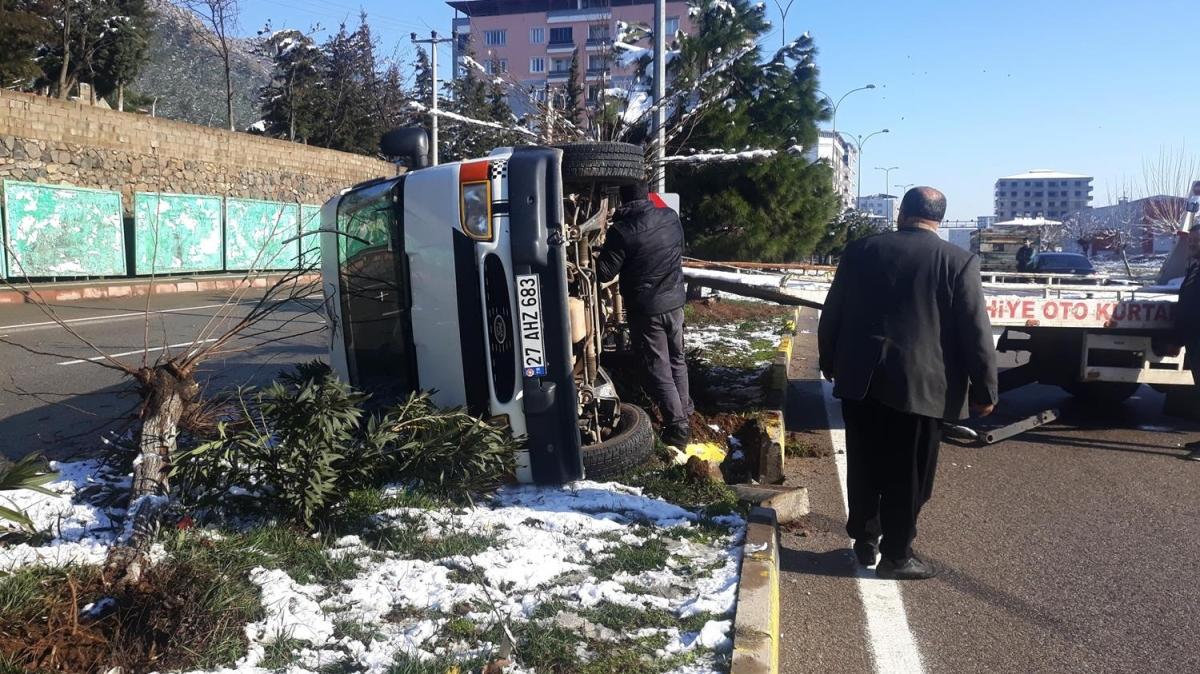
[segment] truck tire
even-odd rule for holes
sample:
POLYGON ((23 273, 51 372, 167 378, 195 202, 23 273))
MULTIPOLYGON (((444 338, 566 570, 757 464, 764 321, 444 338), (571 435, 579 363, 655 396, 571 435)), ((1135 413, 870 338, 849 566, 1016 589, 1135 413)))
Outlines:
POLYGON ((1113 382, 1075 382, 1061 387, 1076 398, 1092 404, 1102 406, 1117 406, 1135 394, 1141 386, 1137 383, 1113 382))
POLYGON ((582 183, 588 184, 599 183, 618 186, 644 180, 646 176, 646 168, 643 148, 637 145, 615 142, 579 142, 555 146, 563 152, 561 172, 564 182, 577 184, 582 183))
POLYGON ((649 416, 641 407, 622 402, 620 419, 614 432, 608 439, 598 443, 585 446, 581 449, 585 479, 594 480, 603 480, 615 478, 630 470, 643 464, 652 456, 654 447, 654 436, 649 416))

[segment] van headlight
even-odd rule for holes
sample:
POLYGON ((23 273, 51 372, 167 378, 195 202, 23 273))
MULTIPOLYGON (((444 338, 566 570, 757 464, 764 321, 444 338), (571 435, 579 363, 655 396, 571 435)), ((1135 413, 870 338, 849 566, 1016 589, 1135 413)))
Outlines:
POLYGON ((490 197, 490 184, 486 182, 463 183, 461 190, 461 203, 462 225, 463 231, 469 236, 476 239, 487 240, 491 238, 490 197))

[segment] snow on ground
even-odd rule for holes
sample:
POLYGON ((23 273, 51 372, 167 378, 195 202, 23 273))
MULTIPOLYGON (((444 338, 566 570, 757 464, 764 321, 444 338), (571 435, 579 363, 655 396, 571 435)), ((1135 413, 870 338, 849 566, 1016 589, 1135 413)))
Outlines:
MULTIPOLYGON (((250 646, 242 660, 202 674, 260 674, 270 646, 284 638, 294 649, 289 674, 313 674, 335 666, 368 673, 387 673, 401 656, 415 659, 492 657, 500 649, 498 635, 520 629, 600 630, 604 641, 645 650, 657 662, 678 662, 680 674, 727 671, 744 523, 738 516, 706 517, 619 484, 581 481, 558 488, 523 486, 505 487, 488 503, 456 509, 393 508, 375 514, 372 530, 338 539, 325 551, 331 559, 353 558, 360 569, 355 577, 327 585, 298 583, 284 569, 255 568, 249 580, 261 589, 264 618, 244 628, 250 646), (400 550, 367 546, 363 538, 391 530, 439 541, 483 538, 484 545, 439 559, 413 559, 400 550), (618 633, 578 616, 610 606, 668 612, 674 624, 618 633), (656 545, 665 550, 666 562, 632 572, 612 560, 656 545), (472 637, 448 628, 452 622, 471 626, 472 637), (682 620, 694 621, 695 631, 681 630, 682 620), (551 601, 558 611, 545 611, 551 601)), ((123 510, 109 511, 87 502, 85 493, 105 486, 128 490, 129 475, 113 475, 92 461, 54 464, 60 478, 48 485, 55 497, 24 490, 0 492, 3 503, 26 511, 39 529, 53 533, 48 544, 0 547, 0 572, 28 565, 100 564, 115 540, 123 510)), ((588 649, 601 642, 580 640, 577 648, 587 657, 597 656, 588 649)))
MULTIPOLYGON (((35 531, 51 533, 53 539, 45 545, 20 544, 0 547, 0 573, 35 564, 63 565, 72 564, 97 564, 103 561, 120 527, 114 524, 113 518, 122 515, 124 511, 110 511, 90 503, 82 497, 83 493, 107 486, 129 488, 131 477, 112 474, 94 460, 67 463, 51 462, 51 469, 58 473, 58 478, 44 487, 57 495, 51 496, 28 490, 0 491, 0 504, 21 511, 32 520, 35 531)), ((16 530, 16 525, 0 519, 0 532, 16 530)))

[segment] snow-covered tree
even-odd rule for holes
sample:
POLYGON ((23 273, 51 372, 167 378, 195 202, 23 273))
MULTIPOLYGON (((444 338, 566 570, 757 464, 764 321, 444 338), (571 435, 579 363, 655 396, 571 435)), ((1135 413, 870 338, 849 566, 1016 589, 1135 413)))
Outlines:
MULTIPOLYGON (((769 29, 764 6, 741 0, 692 3, 692 17, 698 25, 695 35, 681 37, 678 56, 674 59, 667 155, 687 153, 690 148, 724 148, 727 153, 759 148, 780 150, 816 144, 818 135, 816 123, 828 114, 817 97, 816 47, 808 34, 790 42, 764 63, 758 45, 769 29)), ((724 165, 671 165, 667 179, 681 194, 683 214, 690 242, 700 254, 713 257, 787 261, 807 258, 826 235, 838 209, 827 167, 807 162, 798 152, 779 152, 763 163, 724 165)))
POLYGON ((310 36, 298 30, 288 29, 269 33, 264 38, 260 49, 273 60, 272 81, 261 93, 264 133, 293 141, 308 142, 325 118, 324 103, 325 81, 323 76, 324 56, 310 36))
POLYGON ((475 60, 473 50, 468 42, 465 49, 460 74, 448 87, 452 99, 444 105, 450 112, 463 118, 491 123, 501 128, 463 122, 450 117, 441 119, 440 157, 446 161, 483 156, 496 147, 526 143, 528 138, 513 130, 518 122, 507 100, 510 87, 500 73, 493 68, 491 74, 475 60))

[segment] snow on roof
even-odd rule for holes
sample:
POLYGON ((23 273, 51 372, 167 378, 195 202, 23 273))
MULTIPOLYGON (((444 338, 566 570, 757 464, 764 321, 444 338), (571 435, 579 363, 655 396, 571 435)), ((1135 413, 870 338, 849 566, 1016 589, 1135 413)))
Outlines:
POLYGON ((1064 224, 1060 221, 1039 217, 1035 218, 1027 217, 1021 217, 1010 220, 994 223, 995 226, 1058 226, 1064 224))
POLYGON ((1004 177, 999 180, 1016 180, 1020 179, 1024 180, 1035 179, 1084 179, 1091 180, 1092 176, 1068 173, 1045 169, 1033 169, 1028 172, 1004 177))

